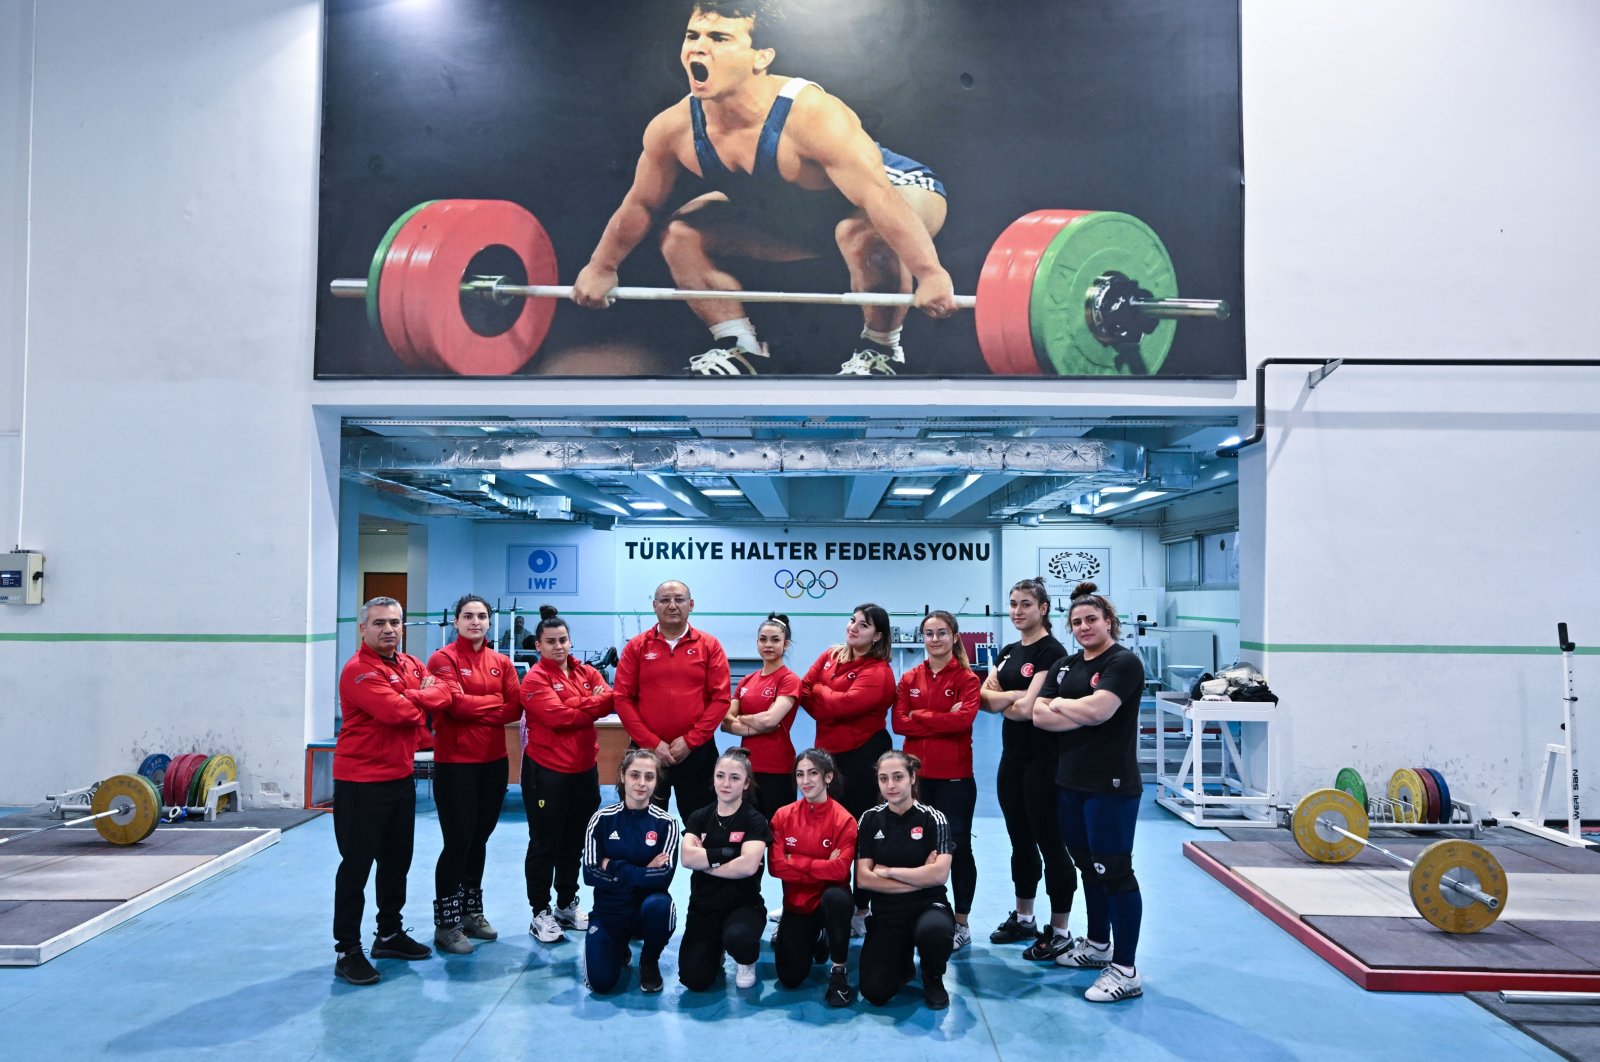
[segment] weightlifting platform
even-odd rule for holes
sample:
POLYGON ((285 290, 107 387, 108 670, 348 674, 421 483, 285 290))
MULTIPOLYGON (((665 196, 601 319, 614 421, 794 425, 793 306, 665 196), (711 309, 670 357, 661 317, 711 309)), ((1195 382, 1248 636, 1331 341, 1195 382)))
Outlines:
MULTIPOLYGON (((1600 853, 1558 845, 1500 829, 1488 829, 1480 842, 1502 863, 1507 877, 1507 899, 1501 916, 1477 933, 1445 933, 1420 917, 1407 889, 1408 872, 1369 849, 1340 864, 1319 863, 1303 853, 1288 830, 1240 831, 1239 839, 1184 842, 1184 855, 1363 988, 1370 991, 1487 992, 1502 990, 1600 992, 1600 853)), ((1402 833, 1373 838, 1390 850, 1413 861, 1437 837, 1413 838, 1402 833)))
POLYGON ((189 822, 158 826, 148 838, 127 847, 107 843, 92 823, 70 825, 21 840, 31 830, 60 823, 42 807, 0 817, 0 837, 20 838, 0 848, 0 966, 37 966, 277 843, 283 830, 317 813, 249 810, 224 814, 215 823, 189 822))

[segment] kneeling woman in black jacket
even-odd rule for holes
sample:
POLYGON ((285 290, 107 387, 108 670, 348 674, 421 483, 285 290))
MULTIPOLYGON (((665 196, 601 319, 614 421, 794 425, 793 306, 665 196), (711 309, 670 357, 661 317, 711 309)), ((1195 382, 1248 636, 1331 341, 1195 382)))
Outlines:
POLYGON ((947 821, 940 811, 916 801, 917 758, 895 749, 877 759, 877 780, 884 802, 862 814, 858 828, 856 878, 858 893, 869 901, 872 911, 860 956, 860 992, 872 1005, 886 1005, 911 977, 914 957, 920 955, 924 997, 929 1009, 945 1009, 950 1001, 942 980, 952 949, 955 922, 945 887, 950 874, 954 844, 947 821))

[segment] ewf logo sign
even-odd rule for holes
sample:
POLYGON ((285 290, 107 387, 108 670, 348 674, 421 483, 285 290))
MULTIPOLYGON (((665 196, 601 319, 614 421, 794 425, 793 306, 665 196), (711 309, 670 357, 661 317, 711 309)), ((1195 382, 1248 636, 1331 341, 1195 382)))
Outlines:
POLYGON ((514 594, 540 593, 555 595, 576 595, 579 591, 578 547, 574 545, 519 544, 507 547, 507 590, 514 594))

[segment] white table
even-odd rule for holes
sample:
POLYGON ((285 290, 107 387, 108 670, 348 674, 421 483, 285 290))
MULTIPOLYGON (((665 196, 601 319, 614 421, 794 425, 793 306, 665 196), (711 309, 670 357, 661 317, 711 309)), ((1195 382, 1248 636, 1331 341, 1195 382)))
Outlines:
POLYGON ((1273 728, 1278 706, 1270 702, 1194 701, 1177 694, 1158 694, 1156 701, 1156 802, 1196 826, 1273 827, 1277 826, 1275 783, 1273 768, 1273 728), (1169 757, 1167 731, 1171 717, 1181 720, 1181 738, 1172 744, 1172 755, 1182 750, 1181 760, 1174 772, 1169 757), (1207 740, 1215 744, 1215 773, 1208 774, 1205 756, 1207 740), (1240 724, 1237 740, 1231 725, 1240 724))

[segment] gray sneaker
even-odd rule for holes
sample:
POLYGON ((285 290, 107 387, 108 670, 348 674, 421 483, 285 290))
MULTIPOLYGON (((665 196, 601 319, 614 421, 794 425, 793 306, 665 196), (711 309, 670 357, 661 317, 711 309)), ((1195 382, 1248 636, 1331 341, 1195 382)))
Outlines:
POLYGON ((567 906, 554 908, 553 914, 556 920, 562 927, 579 932, 587 932, 589 925, 589 917, 580 907, 575 897, 567 906))
POLYGON ((560 924, 550 908, 546 907, 535 913, 532 918, 529 930, 530 934, 542 943, 555 943, 565 939, 565 934, 560 924))

